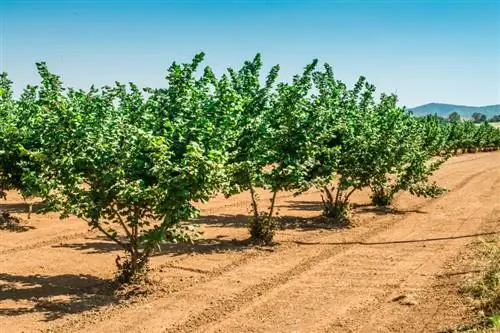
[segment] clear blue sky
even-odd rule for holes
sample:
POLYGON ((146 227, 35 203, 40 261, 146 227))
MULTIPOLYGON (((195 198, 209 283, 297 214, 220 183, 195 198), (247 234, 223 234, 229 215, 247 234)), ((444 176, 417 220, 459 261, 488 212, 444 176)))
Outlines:
POLYGON ((422 1, 417 0, 381 1, 285 1, 208 1, 147 1, 112 1, 108 0, 64 1, 18 1, 0 0, 0 71, 8 72, 18 92, 26 85, 39 83, 34 63, 42 60, 47 61, 51 70, 61 75, 67 85, 86 88, 92 84, 100 85, 111 84, 116 80, 150 86, 162 86, 165 72, 172 61, 189 61, 196 52, 203 50, 207 54, 206 63, 220 73, 230 66, 237 66, 261 51, 267 69, 278 62, 282 67, 281 78, 287 80, 315 57, 332 65, 338 78, 349 84, 353 84, 359 75, 364 75, 381 91, 398 93, 401 103, 410 107, 429 102, 439 102, 473 105, 486 105, 500 103, 500 0, 422 1))

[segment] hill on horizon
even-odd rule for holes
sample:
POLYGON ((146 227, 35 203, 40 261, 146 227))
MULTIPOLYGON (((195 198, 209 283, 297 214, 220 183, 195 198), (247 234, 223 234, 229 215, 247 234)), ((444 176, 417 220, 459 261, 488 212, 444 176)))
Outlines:
POLYGON ((415 116, 423 116, 431 114, 437 114, 438 116, 447 118, 451 113, 455 112, 459 113, 462 117, 471 118, 473 113, 478 112, 487 116, 488 119, 496 115, 500 115, 500 104, 484 106, 470 106, 460 105, 441 103, 430 103, 409 109, 407 110, 412 111, 415 116))

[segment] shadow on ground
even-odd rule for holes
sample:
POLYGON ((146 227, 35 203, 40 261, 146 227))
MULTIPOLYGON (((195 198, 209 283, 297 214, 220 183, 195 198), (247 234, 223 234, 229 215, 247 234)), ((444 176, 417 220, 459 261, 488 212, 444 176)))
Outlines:
POLYGON ((0 308, 0 316, 16 316, 31 313, 43 313, 45 321, 50 321, 58 319, 68 314, 82 312, 101 307, 116 301, 113 292, 111 281, 88 275, 73 275, 69 274, 53 276, 35 275, 31 275, 25 276, 0 273, 0 301, 9 300, 17 302, 30 301, 34 305, 27 307, 17 306, 0 308))
MULTIPOLYGON (((14 203, 0 203, 0 211, 5 211, 11 213, 29 213, 29 203, 21 202, 18 202, 14 203)), ((43 204, 39 202, 37 203, 33 203, 32 206, 32 213, 38 213, 42 210, 43 206, 43 204)))
MULTIPOLYGON (((426 212, 416 209, 415 211, 414 209, 402 210, 390 207, 377 207, 370 204, 359 204, 353 203, 351 206, 355 215, 371 214, 382 215, 403 215, 413 213, 426 214, 426 212)), ((277 207, 286 208, 295 211, 316 211, 319 215, 323 210, 323 203, 316 201, 288 201, 286 205, 282 205, 277 207)))
MULTIPOLYGON (((208 254, 229 251, 242 251, 252 247, 248 240, 224 239, 216 238, 214 239, 201 239, 195 240, 192 244, 188 243, 170 243, 160 245, 161 251, 157 251, 155 255, 170 255, 174 256, 191 253, 208 254)), ((80 243, 70 243, 51 246, 54 248, 68 248, 81 251, 85 251, 92 254, 101 253, 107 253, 115 251, 119 252, 124 251, 120 246, 104 237, 99 236, 80 243)))
POLYGON ((33 229, 35 229, 35 227, 26 225, 24 225, 22 220, 19 218, 11 215, 11 213, 7 211, 1 211, 0 209, 0 230, 3 230, 15 232, 24 232, 33 229))
POLYGON ((409 209, 401 210, 396 208, 390 207, 379 207, 367 204, 354 204, 352 205, 354 213, 360 215, 365 214, 388 215, 404 215, 412 213, 421 214, 427 214, 427 212, 417 209, 409 209))
POLYGON ((14 232, 25 232, 31 230, 36 228, 32 226, 30 226, 24 225, 20 223, 14 223, 11 222, 7 223, 0 223, 0 230, 14 232))
MULTIPOLYGON (((290 201, 285 205, 280 207, 285 207, 289 210, 301 210, 318 211, 318 216, 305 218, 291 215, 277 216, 278 224, 278 230, 287 230, 306 231, 323 229, 324 230, 339 230, 351 228, 354 225, 347 223, 341 223, 321 216, 322 204, 315 201, 290 201)), ((251 247, 255 248, 246 240, 227 239, 224 235, 211 239, 202 239, 196 240, 191 244, 187 243, 167 244, 160 245, 161 250, 155 255, 169 255, 173 256, 191 253, 208 254, 229 251, 243 251, 251 247)), ((118 252, 117 254, 123 250, 120 246, 104 237, 95 237, 80 243, 70 243, 58 245, 54 245, 55 248, 68 248, 89 253, 99 253, 118 252)), ((236 228, 248 228, 248 222, 251 216, 243 214, 229 215, 220 214, 222 215, 212 215, 202 216, 192 222, 195 223, 208 226, 236 228)), ((407 210, 403 211, 391 208, 380 208, 369 205, 353 205, 354 215, 365 214, 369 214, 386 215, 391 214, 402 215, 410 213, 420 213, 424 214, 425 212, 417 210, 407 210)), ((125 243, 127 239, 122 239, 125 243)))
MULTIPOLYGON (((301 217, 286 215, 278 215, 276 218, 278 222, 278 230, 287 230, 291 229, 299 231, 303 231, 317 229, 341 229, 350 228, 351 225, 344 223, 340 224, 321 216, 309 217, 305 218, 301 217)), ((238 214, 236 215, 213 215, 203 216, 194 221, 195 223, 212 226, 236 228, 248 228, 248 223, 251 215, 238 214)))

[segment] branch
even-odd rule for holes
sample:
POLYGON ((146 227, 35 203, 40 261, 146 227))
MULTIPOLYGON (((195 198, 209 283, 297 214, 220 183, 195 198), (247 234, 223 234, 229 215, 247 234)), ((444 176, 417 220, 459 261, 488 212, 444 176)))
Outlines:
POLYGON ((92 223, 92 225, 100 231, 110 239, 112 240, 120 246, 126 251, 132 252, 131 251, 131 246, 128 244, 124 243, 121 241, 116 237, 112 235, 103 228, 97 223, 92 223))
POLYGON ((129 238, 131 239, 132 238, 132 234, 131 233, 127 227, 125 223, 121 217, 117 209, 112 205, 111 208, 112 210, 118 218, 118 220, 120 224, 129 238))
MULTIPOLYGON (((327 197, 327 200, 333 203, 334 201, 333 196, 330 189, 329 190, 328 186, 324 186, 323 189, 327 197)), ((333 186, 332 189, 333 191, 333 186)))
POLYGON ((269 214, 268 218, 271 219, 274 209, 275 205, 275 202, 277 194, 277 190, 273 192, 273 195, 271 201, 271 205, 269 214))
POLYGON ((339 202, 339 197, 340 199, 342 192, 343 194, 343 189, 342 191, 340 184, 337 188, 337 190, 335 199, 334 203, 336 207, 337 206, 339 202))
POLYGON ((250 184, 250 190, 252 202, 253 209, 254 211, 254 215, 256 219, 257 221, 259 216, 257 208, 257 203, 255 199, 255 191, 251 183, 250 184))
POLYGON ((353 194, 356 189, 355 186, 346 196, 343 202, 344 204, 348 202, 349 197, 353 194))

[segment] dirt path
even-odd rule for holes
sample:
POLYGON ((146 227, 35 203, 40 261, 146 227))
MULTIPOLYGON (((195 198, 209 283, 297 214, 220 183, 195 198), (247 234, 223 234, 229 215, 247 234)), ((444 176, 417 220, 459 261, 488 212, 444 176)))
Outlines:
MULTIPOLYGON (((497 231, 500 218, 500 153, 485 153, 458 156, 449 161, 436 175, 436 180, 452 190, 439 198, 432 200, 402 195, 397 198, 393 213, 385 213, 368 206, 358 206, 356 228, 332 230, 311 227, 311 219, 321 213, 319 192, 312 191, 294 198, 285 192, 278 199, 279 215, 301 218, 301 223, 290 217, 276 236, 280 245, 272 249, 255 249, 243 247, 232 239, 243 239, 248 235, 245 225, 249 203, 245 194, 226 199, 219 197, 202 206, 204 238, 197 246, 171 246, 167 253, 153 258, 152 264, 155 276, 165 288, 156 294, 132 303, 118 304, 104 288, 114 272, 113 259, 120 252, 114 245, 87 231, 85 223, 76 220, 59 221, 56 216, 33 216, 29 223, 33 229, 17 233, 0 231, 0 332, 36 332, 42 330, 57 332, 305 332, 433 332, 460 319, 461 310, 449 309, 443 299, 433 298, 442 275, 454 270, 453 259, 473 235, 497 231)), ((10 196, 7 206, 24 216, 21 198, 10 196)), ((360 193, 352 199, 357 204, 368 204, 368 193, 360 193)), ((270 196, 263 192, 263 201, 270 196)))

